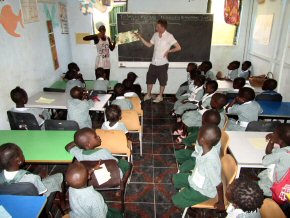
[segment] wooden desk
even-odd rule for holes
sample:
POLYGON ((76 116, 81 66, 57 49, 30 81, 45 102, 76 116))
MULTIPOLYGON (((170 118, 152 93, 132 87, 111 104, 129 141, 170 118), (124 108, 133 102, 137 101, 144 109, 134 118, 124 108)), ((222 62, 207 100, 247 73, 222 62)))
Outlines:
POLYGON ((26 196, 6 195, 0 195, 0 205, 2 205, 9 214, 14 218, 35 218, 39 216, 42 210, 46 203, 47 199, 45 196, 26 196))
POLYGON ((71 163, 73 156, 68 153, 65 149, 65 145, 72 141, 75 131, 56 131, 26 130, 0 130, 0 144, 11 142, 17 144, 22 150, 24 154, 27 163, 71 163))
POLYGON ((285 122, 290 119, 290 102, 283 102, 265 101, 258 101, 263 110, 262 114, 258 117, 262 118, 283 119, 284 119, 285 122))
MULTIPOLYGON (((30 97, 25 107, 36 108, 59 109, 67 109, 67 101, 68 97, 66 93, 52 92, 39 92, 34 95, 30 97), (55 100, 51 103, 39 103, 35 102, 41 97, 48 99, 53 99, 55 100)), ((97 96, 99 97, 100 101, 95 101, 95 105, 89 110, 98 111, 104 111, 105 106, 108 102, 111 96, 111 94, 101 94, 97 96)))
POLYGON ((249 168, 264 168, 266 167, 262 164, 262 160, 265 155, 265 149, 267 145, 267 143, 265 139, 266 134, 267 136, 268 132, 250 132, 230 131, 226 131, 229 136, 229 149, 232 154, 237 162, 238 167, 238 171, 236 177, 237 178, 239 177, 240 171, 242 167, 249 168), (255 139, 260 142, 264 142, 261 140, 264 140, 265 143, 260 144, 260 143, 255 144, 255 139))
MULTIPOLYGON (((50 88, 57 89, 65 91, 66 87, 66 84, 67 82, 63 80, 59 80, 55 82, 48 88, 50 88)), ((85 80, 86 88, 86 89, 91 90, 93 90, 94 84, 94 80, 85 80)), ((113 90, 114 86, 119 82, 115 80, 109 80, 109 85, 108 90, 113 90)))
MULTIPOLYGON (((218 90, 216 91, 221 92, 227 92, 233 90, 233 82, 231 81, 221 80, 217 80, 218 86, 218 90)), ((261 93, 262 91, 262 89, 257 87, 252 87, 250 85, 248 81, 246 83, 247 87, 251 87, 253 90, 254 88, 255 93, 261 93)))

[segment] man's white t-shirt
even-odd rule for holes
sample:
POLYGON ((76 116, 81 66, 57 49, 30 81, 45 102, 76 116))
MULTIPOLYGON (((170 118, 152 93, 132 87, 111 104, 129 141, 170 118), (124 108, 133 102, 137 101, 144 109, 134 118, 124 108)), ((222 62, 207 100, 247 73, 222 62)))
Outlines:
POLYGON ((152 60, 152 64, 158 66, 164 65, 168 63, 168 59, 165 57, 164 56, 165 52, 169 50, 177 41, 172 34, 166 31, 161 35, 163 36, 159 37, 159 33, 157 32, 155 32, 150 41, 150 43, 154 45, 154 50, 152 60))

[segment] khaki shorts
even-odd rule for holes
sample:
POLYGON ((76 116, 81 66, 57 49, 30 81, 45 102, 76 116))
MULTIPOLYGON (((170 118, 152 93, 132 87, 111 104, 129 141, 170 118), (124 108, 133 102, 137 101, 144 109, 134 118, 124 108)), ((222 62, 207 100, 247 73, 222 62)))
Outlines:
POLYGON ((169 64, 165 64, 165 65, 158 66, 151 64, 150 65, 147 74, 146 80, 146 84, 155 84, 156 80, 158 79, 160 86, 166 86, 168 78, 168 74, 167 73, 169 64))

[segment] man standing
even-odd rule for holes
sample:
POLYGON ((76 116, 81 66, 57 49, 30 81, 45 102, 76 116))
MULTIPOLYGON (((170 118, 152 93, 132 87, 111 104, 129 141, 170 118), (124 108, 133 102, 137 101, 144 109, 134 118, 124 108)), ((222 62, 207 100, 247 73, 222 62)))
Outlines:
POLYGON ((152 102, 158 103, 163 101, 163 95, 165 87, 167 83, 168 77, 167 70, 168 72, 168 54, 180 51, 181 47, 177 41, 172 34, 166 31, 167 27, 167 20, 161 19, 157 21, 156 27, 156 31, 149 42, 144 39, 141 35, 137 34, 137 35, 145 46, 150 47, 154 46, 154 50, 153 54, 152 61, 149 67, 146 78, 147 89, 147 93, 144 98, 144 101, 149 100, 152 98, 151 94, 153 86, 158 78, 160 85, 160 91, 158 97, 152 102))

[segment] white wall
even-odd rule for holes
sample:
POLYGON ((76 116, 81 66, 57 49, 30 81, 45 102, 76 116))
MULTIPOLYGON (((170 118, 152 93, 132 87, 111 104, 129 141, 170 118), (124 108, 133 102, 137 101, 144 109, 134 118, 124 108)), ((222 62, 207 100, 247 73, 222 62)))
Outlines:
MULTIPOLYGON (((55 71, 53 65, 49 43, 46 22, 46 17, 43 10, 43 4, 38 4, 39 13, 40 17, 40 21, 35 23, 25 24, 24 29, 19 24, 16 31, 17 33, 22 34, 20 38, 11 37, 0 24, 0 71, 1 75, 0 86, 0 129, 10 129, 9 123, 8 123, 6 111, 15 105, 10 98, 10 91, 17 86, 24 88, 27 92, 29 96, 43 89, 43 87, 51 84, 60 77, 60 74, 66 71, 67 65, 71 60, 71 54, 69 42, 69 36, 61 33, 60 27, 54 29, 56 44, 59 60, 60 68, 55 71)), ((20 7, 19 1, 11 0, 7 0, 0 3, 0 8, 7 4, 11 5, 15 13, 18 14, 20 7)))
POLYGON ((290 79, 290 20, 290 6, 289 1, 285 0, 277 0, 275 1, 267 0, 263 3, 259 4, 254 0, 252 21, 251 28, 251 32, 249 40, 249 49, 247 53, 248 58, 251 60, 254 67, 254 74, 257 75, 264 74, 268 72, 274 72, 274 77, 278 82, 278 90, 283 96, 283 101, 290 101, 289 85, 290 79), (268 45, 263 45, 259 43, 253 39, 253 32, 256 20, 259 15, 264 15, 267 14, 274 14, 274 16, 272 28, 270 41, 268 45))
MULTIPOLYGON (((129 12, 135 13, 139 12, 158 13, 206 13, 207 1, 203 0, 187 1, 189 0, 145 0, 147 1, 139 0, 129 0, 128 7, 129 12)), ((248 12, 250 7, 249 1, 243 1, 244 5, 243 7, 238 46, 212 46, 211 53, 211 60, 213 63, 213 71, 217 72, 219 70, 227 71, 225 70, 229 62, 233 60, 238 60, 243 61, 248 16, 248 12)), ((85 78, 90 79, 94 79, 94 65, 96 54, 96 48, 92 45, 75 45, 75 38, 74 34, 71 34, 72 60, 78 63, 85 78)), ((76 1, 69 1, 69 11, 70 31, 71 33, 80 32, 92 32, 91 19, 92 19, 90 15, 84 16, 79 10, 79 3, 76 1)), ((119 81, 122 81, 128 72, 133 71, 138 75, 143 89, 146 93, 146 87, 145 85, 147 68, 118 68, 118 49, 117 47, 111 54, 111 62, 112 66, 111 71, 111 77, 119 81)), ((181 84, 185 79, 186 75, 184 69, 170 68, 168 72, 169 74, 169 80, 166 88, 165 93, 175 93, 179 84, 181 84)), ((155 93, 158 91, 158 86, 154 86, 155 93)))

